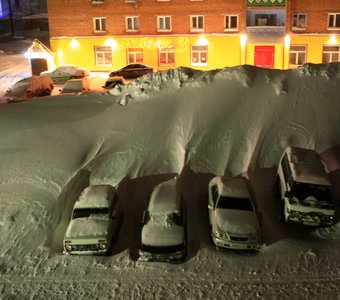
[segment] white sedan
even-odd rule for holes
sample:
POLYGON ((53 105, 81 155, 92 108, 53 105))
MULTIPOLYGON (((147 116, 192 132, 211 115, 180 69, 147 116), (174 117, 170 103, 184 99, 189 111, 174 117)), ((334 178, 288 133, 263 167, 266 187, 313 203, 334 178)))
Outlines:
POLYGON ((142 223, 139 253, 138 261, 159 261, 163 262, 180 261, 185 259, 186 251, 186 226, 185 207, 184 200, 176 193, 176 179, 171 179, 156 186, 151 194, 147 209, 144 211, 142 223))
POLYGON ((248 188, 243 178, 238 178, 226 179, 222 177, 214 177, 209 184, 209 197, 208 202, 209 218, 211 230, 211 237, 214 244, 218 247, 243 250, 255 250, 259 248, 262 243, 261 232, 257 214, 248 188))
POLYGON ((87 68, 82 67, 75 65, 61 65, 54 70, 52 71, 44 71, 39 74, 42 75, 46 75, 52 78, 53 81, 64 81, 75 78, 80 78, 85 77, 90 75, 90 70, 87 68))

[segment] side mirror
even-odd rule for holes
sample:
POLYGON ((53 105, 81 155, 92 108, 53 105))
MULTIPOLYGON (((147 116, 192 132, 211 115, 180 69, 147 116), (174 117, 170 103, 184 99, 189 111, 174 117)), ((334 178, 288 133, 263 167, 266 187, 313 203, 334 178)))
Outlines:
POLYGON ((213 209, 213 206, 212 205, 208 205, 208 209, 213 209))

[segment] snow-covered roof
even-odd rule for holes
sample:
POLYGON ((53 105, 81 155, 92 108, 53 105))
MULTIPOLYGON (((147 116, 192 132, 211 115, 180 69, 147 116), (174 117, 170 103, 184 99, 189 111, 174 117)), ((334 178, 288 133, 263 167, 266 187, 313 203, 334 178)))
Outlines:
POLYGON ((250 198, 250 195, 247 187, 244 181, 246 179, 240 178, 227 178, 219 176, 217 176, 210 180, 209 186, 216 185, 217 185, 219 193, 223 196, 233 197, 240 198, 250 198))
POLYGON ((148 211, 152 213, 153 212, 164 212, 179 211, 179 207, 177 202, 176 193, 176 179, 171 179, 169 180, 161 183, 157 186, 154 189, 151 195, 150 200, 148 207, 148 211))
POLYGON ((114 187, 110 185, 92 185, 84 189, 79 198, 76 202, 74 208, 84 208, 109 207, 113 199, 115 191, 114 187))
POLYGON ((326 185, 330 186, 331 185, 327 176, 324 166, 321 161, 321 158, 315 150, 295 147, 288 147, 286 151, 294 180, 301 182, 315 184, 326 185))

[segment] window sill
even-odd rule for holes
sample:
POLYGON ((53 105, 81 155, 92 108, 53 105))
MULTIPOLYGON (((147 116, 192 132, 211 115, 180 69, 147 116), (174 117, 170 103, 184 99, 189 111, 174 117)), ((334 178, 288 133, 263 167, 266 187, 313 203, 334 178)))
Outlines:
POLYGON ((157 32, 172 32, 172 30, 170 29, 157 29, 157 32))
POLYGON ((328 27, 327 30, 332 31, 336 31, 340 30, 340 27, 328 27))
POLYGON ((224 32, 237 32, 240 30, 237 28, 226 28, 225 27, 224 32))
POLYGON ((137 30, 133 29, 126 29, 126 32, 133 33, 139 32, 138 28, 137 30))
POLYGON ((205 29, 195 28, 191 28, 190 31, 193 32, 203 32, 204 30, 205 29))
POLYGON ((304 27, 296 27, 292 26, 292 30, 299 31, 304 31, 307 29, 304 27))
POLYGON ((191 62, 191 66, 208 66, 208 63, 195 63, 191 62))
POLYGON ((94 30, 94 33, 97 34, 106 34, 107 33, 106 29, 105 31, 102 31, 94 30))

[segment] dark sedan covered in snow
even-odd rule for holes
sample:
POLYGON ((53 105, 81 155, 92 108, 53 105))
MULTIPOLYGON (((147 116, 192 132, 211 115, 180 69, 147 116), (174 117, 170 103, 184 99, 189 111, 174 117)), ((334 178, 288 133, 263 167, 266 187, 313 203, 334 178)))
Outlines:
POLYGON ((146 74, 156 72, 156 69, 150 66, 145 65, 140 63, 133 63, 135 64, 130 64, 126 66, 121 69, 113 71, 109 74, 109 77, 120 76, 121 76, 125 78, 137 78, 146 74))

